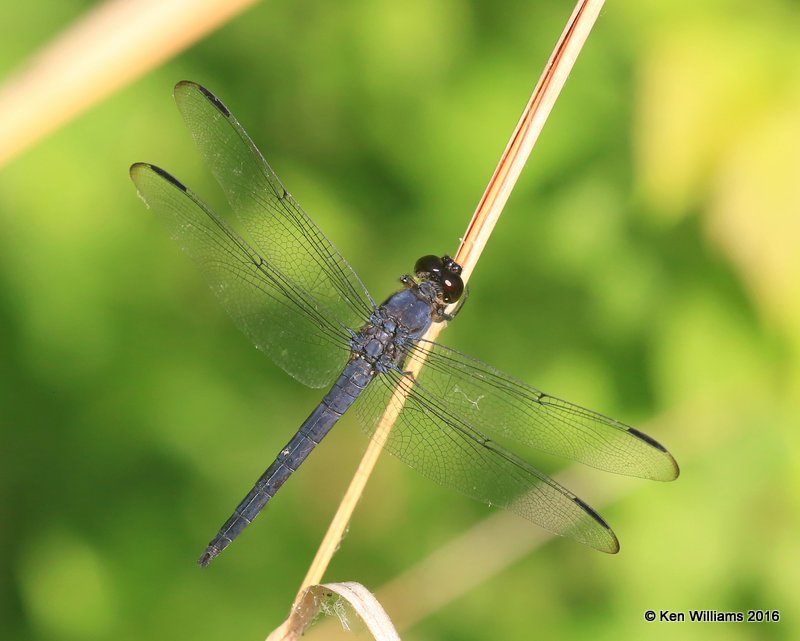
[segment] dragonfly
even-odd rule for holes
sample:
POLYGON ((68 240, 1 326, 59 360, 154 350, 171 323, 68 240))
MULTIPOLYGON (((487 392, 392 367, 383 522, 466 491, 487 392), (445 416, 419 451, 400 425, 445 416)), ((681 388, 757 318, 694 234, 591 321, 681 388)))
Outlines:
POLYGON ((139 195, 186 254, 198 264, 209 285, 238 328, 283 370, 308 387, 330 389, 210 542, 197 562, 205 567, 246 528, 350 408, 364 431, 373 438, 386 407, 397 403, 398 416, 384 444, 386 450, 434 482, 493 506, 500 506, 548 530, 609 554, 619 552, 619 541, 608 523, 588 504, 501 443, 511 442, 610 472, 661 481, 675 480, 680 472, 674 457, 658 441, 633 427, 541 391, 477 359, 423 337, 432 324, 451 320, 466 297, 460 264, 448 256, 426 255, 417 260, 412 273, 401 277, 402 288, 378 305, 347 261, 289 193, 234 115, 213 92, 194 82, 182 81, 173 89, 177 106, 206 164, 224 192, 238 223, 221 217, 173 175, 153 164, 135 163, 129 171, 139 195), (416 376, 409 371, 410 363, 426 361, 416 376), (399 387, 407 396, 402 405, 395 393, 399 387))

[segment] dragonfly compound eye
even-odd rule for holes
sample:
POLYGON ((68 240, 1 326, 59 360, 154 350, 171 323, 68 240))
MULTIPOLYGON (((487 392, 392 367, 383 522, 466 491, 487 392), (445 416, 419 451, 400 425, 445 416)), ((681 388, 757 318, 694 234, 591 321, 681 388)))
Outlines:
POLYGON ((434 255, 426 255, 417 260, 414 270, 416 274, 426 273, 433 274, 440 274, 444 267, 442 259, 434 255))
POLYGON ((464 290, 464 285, 462 280, 459 275, 452 274, 443 277, 441 280, 442 294, 442 298, 445 303, 452 303, 458 301, 464 290))

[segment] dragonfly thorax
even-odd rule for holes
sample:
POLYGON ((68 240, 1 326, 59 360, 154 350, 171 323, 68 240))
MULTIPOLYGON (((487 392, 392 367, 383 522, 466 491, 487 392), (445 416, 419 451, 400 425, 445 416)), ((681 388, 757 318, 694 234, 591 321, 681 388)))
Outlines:
POLYGON ((354 357, 360 357, 368 362, 379 372, 385 372, 401 365, 409 348, 413 346, 432 324, 432 305, 427 295, 422 295, 417 286, 395 293, 373 312, 368 322, 353 339, 351 346, 354 357))

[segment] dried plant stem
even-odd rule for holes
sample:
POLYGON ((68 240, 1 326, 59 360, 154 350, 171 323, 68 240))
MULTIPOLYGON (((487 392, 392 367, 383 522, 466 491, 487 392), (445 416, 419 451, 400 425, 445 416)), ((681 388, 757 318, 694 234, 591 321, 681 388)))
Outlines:
MULTIPOLYGON (((603 5, 603 0, 579 0, 541 76, 470 222, 455 258, 464 268, 464 281, 468 279, 477 261, 546 120, 603 5)), ((402 408, 407 393, 397 388, 379 424, 375 434, 351 482, 308 571, 298 594, 299 600, 307 587, 319 583, 339 543, 397 416, 402 408)), ((443 328, 443 324, 435 324, 424 338, 434 340, 443 328)), ((416 374, 422 366, 422 359, 414 359, 413 370, 416 374)), ((291 615, 283 630, 290 630, 291 615)), ((272 634, 271 639, 288 638, 272 634)))
POLYGON ((563 86, 604 4, 604 0, 579 0, 561 35, 506 147, 469 224, 455 260, 463 267, 466 281, 469 277, 519 176, 563 86))
POLYGON ((119 88, 123 87, 139 76, 178 53, 252 4, 256 0, 112 0, 91 10, 29 61, 24 68, 0 87, 0 166, 30 145, 119 88))

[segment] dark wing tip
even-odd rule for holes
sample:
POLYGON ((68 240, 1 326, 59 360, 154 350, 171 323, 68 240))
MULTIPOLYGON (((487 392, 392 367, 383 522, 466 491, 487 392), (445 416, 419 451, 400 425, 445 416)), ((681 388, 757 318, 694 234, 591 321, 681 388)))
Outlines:
POLYGON ((610 542, 606 545, 595 548, 600 551, 611 554, 615 554, 619 552, 620 548, 619 542, 615 534, 609 524, 590 506, 578 497, 574 497, 573 501, 599 524, 603 527, 610 538, 610 542))
POLYGON ((188 188, 170 173, 160 167, 147 163, 143 163, 134 163, 130 168, 129 172, 132 179, 136 182, 138 175, 147 171, 151 171, 158 175, 165 180, 182 191, 187 192, 188 188))
POLYGON ((231 113, 221 100, 217 97, 211 92, 203 86, 197 85, 200 90, 209 100, 226 118, 231 116, 231 113))
POLYGON ((680 473, 680 470, 677 462, 667 449, 657 441, 648 435, 632 427, 628 427, 628 432, 639 439, 656 449, 665 455, 671 465, 671 474, 657 480, 671 481, 677 479, 680 473))
POLYGON ((177 83, 172 94, 177 98, 181 93, 192 91, 198 91, 219 111, 227 118, 231 116, 231 112, 218 97, 205 87, 192 81, 184 80, 177 83))
POLYGON ((169 182, 184 192, 188 191, 186 186, 182 183, 170 173, 154 165, 150 165, 151 169, 156 173, 169 182))
POLYGON ((646 442, 657 449, 663 452, 667 452, 666 448, 657 441, 648 435, 644 433, 633 427, 629 427, 628 431, 640 439, 646 442))

